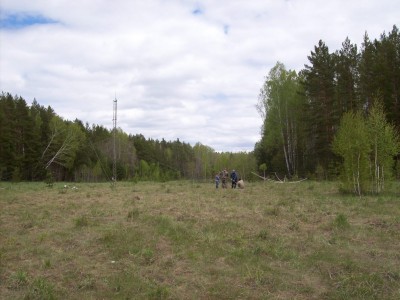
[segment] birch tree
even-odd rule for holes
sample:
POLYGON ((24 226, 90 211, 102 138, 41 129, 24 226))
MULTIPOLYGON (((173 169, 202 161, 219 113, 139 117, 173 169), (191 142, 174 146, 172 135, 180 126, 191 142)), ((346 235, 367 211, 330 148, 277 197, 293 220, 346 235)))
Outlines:
POLYGON ((53 164, 59 165, 67 169, 71 168, 73 164, 79 144, 81 143, 84 138, 84 134, 80 128, 77 124, 71 122, 67 122, 63 121, 59 116, 54 116, 50 122, 50 126, 51 132, 49 140, 46 147, 42 153, 42 159, 45 163, 45 168, 47 169, 53 164))
POLYGON ((341 178, 344 190, 360 195, 366 192, 370 192, 378 194, 384 191, 385 183, 391 176, 393 172, 394 158, 400 151, 400 145, 399 138, 394 127, 387 122, 383 109, 383 105, 379 102, 375 102, 366 119, 360 112, 355 113, 351 112, 346 113, 342 118, 338 132, 333 143, 333 149, 335 153, 342 157, 343 161, 341 178))
POLYGON ((368 175, 368 162, 370 150, 370 142, 366 123, 360 112, 355 113, 351 112, 346 112, 342 118, 339 129, 333 143, 333 151, 340 156, 343 160, 341 176, 342 187, 344 191, 353 193, 360 196, 367 189, 368 175))
POLYGON ((375 193, 379 193, 385 189, 385 180, 390 178, 394 163, 394 156, 400 152, 399 138, 393 126, 387 122, 383 108, 383 104, 379 101, 376 101, 370 111, 368 119, 368 127, 371 145, 370 164, 371 188, 371 192, 375 193))
POLYGON ((263 133, 264 144, 267 152, 273 152, 277 150, 270 164, 276 168, 276 163, 273 162, 280 156, 284 162, 285 170, 289 177, 297 175, 299 146, 299 136, 301 128, 300 113, 302 104, 302 100, 299 94, 300 85, 296 72, 291 70, 287 71, 282 63, 278 62, 271 70, 260 93, 259 100, 257 107, 260 113, 264 118, 263 133))

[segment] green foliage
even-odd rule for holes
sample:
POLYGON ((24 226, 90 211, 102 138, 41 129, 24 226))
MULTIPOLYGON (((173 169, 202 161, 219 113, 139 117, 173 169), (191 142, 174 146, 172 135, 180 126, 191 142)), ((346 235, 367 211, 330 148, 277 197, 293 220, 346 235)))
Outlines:
MULTIPOLYGON (((308 57, 309 63, 299 72, 292 85, 284 85, 285 74, 289 74, 279 62, 272 68, 260 92, 258 108, 263 118, 262 139, 255 146, 255 153, 258 165, 264 162, 268 163, 270 171, 287 174, 291 164, 289 153, 296 153, 297 169, 297 174, 311 176, 317 171, 324 178, 335 178, 335 169, 338 159, 333 150, 332 143, 339 127, 342 116, 347 112, 370 111, 373 103, 373 99, 379 95, 385 115, 385 119, 389 124, 393 124, 395 130, 400 131, 400 104, 398 100, 400 87, 400 35, 398 27, 394 26, 388 34, 384 33, 377 39, 371 41, 366 33, 360 51, 347 37, 343 43, 341 49, 334 52, 330 52, 326 43, 320 40, 308 57), (296 81, 302 84, 296 87, 296 81), (287 137, 294 136, 294 141, 287 137), (296 94, 292 93, 293 89, 297 90, 296 94)), ((385 165, 378 173, 378 168, 374 167, 376 183, 373 192, 379 191, 382 187, 380 183, 381 173, 388 169, 385 165)))
POLYGON ((48 187, 53 187, 54 182, 54 178, 51 172, 49 171, 46 173, 46 177, 45 182, 48 187))
POLYGON ((21 180, 21 175, 20 168, 18 167, 16 167, 12 173, 12 182, 20 182, 21 180))
MULTIPOLYGON (((111 179, 113 160, 113 132, 99 125, 86 126, 79 120, 72 121, 65 120, 56 114, 50 106, 46 108, 40 105, 34 100, 30 108, 23 98, 2 93, 0 99, 0 180, 13 181, 37 180, 44 181, 51 187, 53 181, 102 181, 111 179), (53 178, 49 179, 49 173, 53 174, 53 178)), ((117 181, 126 179, 163 181, 181 179, 202 179, 207 180, 215 172, 230 167, 237 169, 243 178, 250 177, 251 172, 256 169, 255 159, 253 153, 217 153, 211 148, 198 143, 194 147, 178 140, 171 141, 147 139, 142 135, 128 135, 119 128, 116 135, 117 141, 117 181)))
POLYGON ((259 166, 259 170, 263 171, 263 176, 265 179, 265 171, 267 170, 267 166, 266 163, 264 163, 259 166))
MULTIPOLYGON (((301 146, 298 142, 301 140, 302 131, 304 127, 302 121, 298 112, 302 109, 305 99, 300 93, 302 89, 299 78, 295 71, 290 70, 288 71, 282 63, 277 62, 275 66, 271 69, 261 90, 257 107, 264 120, 262 138, 262 151, 266 152, 267 163, 274 169, 292 176, 297 175, 298 171, 301 146)), ((262 157, 259 157, 259 161, 262 161, 262 157)))
POLYGON ((342 44, 342 48, 334 54, 334 57, 336 65, 336 82, 335 91, 337 104, 339 113, 343 113, 349 111, 355 111, 361 109, 362 102, 357 92, 357 85, 359 81, 359 65, 361 56, 356 45, 352 44, 349 38, 346 38, 342 44))
POLYGON ((361 113, 348 112, 343 117, 341 121, 340 127, 334 141, 333 146, 334 152, 343 158, 343 169, 341 177, 344 190, 352 192, 360 196, 367 187, 367 183, 369 168, 368 162, 370 150, 370 142, 366 123, 361 113))
POLYGON ((387 122, 383 107, 380 101, 376 101, 373 106, 369 114, 368 121, 368 127, 371 144, 371 150, 370 163, 372 171, 371 172, 371 192, 376 193, 380 193, 384 188, 384 181, 392 177, 394 161, 393 157, 400 152, 400 140, 394 127, 387 122))
POLYGON ((85 136, 80 126, 76 123, 66 122, 56 115, 50 120, 50 131, 51 137, 42 155, 47 169, 53 164, 61 166, 68 170, 72 169, 76 156, 77 152, 81 144, 84 142, 85 136))
POLYGON ((342 177, 343 190, 360 195, 366 192, 381 193, 384 189, 384 182, 392 176, 394 163, 393 157, 400 152, 400 143, 394 127, 387 123, 382 105, 377 102, 372 108, 367 118, 364 118, 360 112, 356 113, 349 112, 344 115, 341 121, 340 127, 334 141, 333 146, 334 152, 343 158, 342 177))
POLYGON ((334 128, 338 125, 340 118, 340 112, 336 101, 335 92, 335 59, 334 55, 330 53, 327 45, 321 40, 308 57, 311 65, 306 65, 302 73, 304 77, 304 90, 308 101, 307 110, 304 115, 307 117, 307 130, 308 139, 312 142, 309 148, 310 159, 314 166, 320 164, 326 172, 329 164, 333 158, 331 148, 331 144, 334 134, 334 128))
POLYGON ((215 172, 215 170, 213 170, 213 154, 215 151, 211 148, 200 143, 196 143, 194 147, 193 148, 195 157, 194 176, 194 177, 199 179, 202 178, 206 180, 208 178, 212 178, 215 172))

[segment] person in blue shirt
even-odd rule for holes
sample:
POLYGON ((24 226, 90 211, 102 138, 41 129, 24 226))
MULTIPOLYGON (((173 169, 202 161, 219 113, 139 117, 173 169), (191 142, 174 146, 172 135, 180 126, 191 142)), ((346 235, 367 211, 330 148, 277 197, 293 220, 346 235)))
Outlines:
POLYGON ((218 189, 220 180, 219 174, 216 174, 215 179, 216 188, 218 189))
POLYGON ((237 175, 235 170, 233 170, 230 176, 232 184, 231 188, 236 188, 236 186, 238 179, 237 175))

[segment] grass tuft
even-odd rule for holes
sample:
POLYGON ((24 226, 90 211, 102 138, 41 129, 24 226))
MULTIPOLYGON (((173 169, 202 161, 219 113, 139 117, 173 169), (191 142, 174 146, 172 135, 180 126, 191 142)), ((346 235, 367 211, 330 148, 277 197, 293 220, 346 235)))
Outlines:
POLYGON ((40 277, 36 279, 35 279, 31 286, 29 288, 27 295, 25 295, 24 299, 39 299, 50 300, 57 299, 55 290, 53 284, 49 283, 45 278, 41 277, 40 277))
POLYGON ((139 210, 138 209, 134 209, 130 211, 129 211, 127 216, 127 220, 130 221, 132 221, 138 218, 139 214, 139 210))
POLYGON ((89 222, 88 218, 84 215, 79 217, 74 220, 75 224, 76 229, 77 228, 80 228, 89 226, 89 222))
POLYGON ((43 266, 45 269, 49 269, 51 267, 51 263, 50 259, 45 259, 43 262, 43 266))
POLYGON ((21 270, 18 270, 16 273, 11 276, 11 278, 8 288, 12 290, 19 290, 25 288, 28 284, 28 276, 26 272, 21 270))
POLYGON ((265 240, 269 239, 270 236, 267 230, 266 229, 262 229, 258 234, 257 237, 258 239, 265 240))
POLYGON ((347 219, 347 218, 343 213, 342 215, 341 213, 337 215, 333 223, 334 227, 338 229, 342 230, 350 228, 350 224, 347 219))

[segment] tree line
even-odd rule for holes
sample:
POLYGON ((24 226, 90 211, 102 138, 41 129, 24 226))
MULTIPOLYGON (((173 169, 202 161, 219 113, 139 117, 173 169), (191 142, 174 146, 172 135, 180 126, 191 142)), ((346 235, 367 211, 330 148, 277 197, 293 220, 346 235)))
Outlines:
MULTIPOLYGON (((242 178, 249 180, 256 169, 263 174, 273 173, 291 178, 310 177, 325 179, 348 178, 347 188, 359 193, 369 183, 369 190, 382 190, 383 180, 395 171, 400 178, 400 159, 398 141, 400 126, 400 35, 397 27, 393 26, 392 30, 371 41, 366 32, 360 49, 346 37, 340 50, 330 52, 327 46, 321 39, 308 56, 309 63, 299 72, 288 70, 279 62, 270 70, 260 91, 257 108, 263 119, 261 139, 256 144, 253 152, 230 153, 218 153, 208 146, 198 143, 193 146, 179 140, 171 141, 147 139, 141 134, 127 134, 120 129, 116 131, 117 180, 141 180, 212 179, 216 173, 226 168, 237 170, 242 178), (359 147, 364 149, 350 154, 344 149, 355 149, 359 147), (349 170, 358 160, 359 168, 349 170), (377 134, 382 130, 392 136, 377 134)), ((85 124, 77 119, 73 121, 65 120, 50 107, 43 107, 35 99, 30 106, 22 97, 3 92, 0 97, 0 179, 10 181, 34 181, 48 179, 68 181, 98 181, 111 180, 113 163, 113 131, 102 126, 85 124)))
MULTIPOLYGON (((269 169, 291 177, 305 177, 314 176, 325 179, 337 178, 343 170, 344 158, 341 151, 334 147, 334 141, 340 127, 343 116, 347 113, 352 113, 353 119, 356 123, 354 115, 368 118, 374 107, 379 107, 387 126, 393 126, 392 150, 390 154, 391 163, 386 168, 391 171, 397 170, 397 176, 400 176, 400 150, 396 143, 400 127, 400 37, 398 28, 394 25, 389 33, 382 33, 379 39, 371 40, 366 32, 360 49, 347 38, 343 41, 341 49, 331 52, 326 44, 321 39, 308 56, 309 63, 300 71, 287 70, 283 63, 279 62, 270 70, 260 91, 257 107, 264 121, 261 139, 255 146, 255 156, 259 166, 265 164, 269 169)), ((355 135, 354 142, 361 138, 355 135)))
MULTIPOLYGON (((73 121, 65 120, 50 107, 41 106, 35 99, 30 106, 21 96, 12 96, 9 92, 0 94, 0 179, 7 181, 40 181, 45 180, 68 181, 82 181, 86 182, 111 180, 114 157, 113 131, 100 125, 84 123, 77 119, 73 121)), ((141 134, 127 134, 119 128, 116 132, 116 158, 117 180, 153 180, 160 181, 182 179, 193 179, 212 180, 215 174, 226 168, 236 168, 245 179, 251 177, 251 172, 257 169, 254 154, 245 152, 235 153, 228 152, 218 153, 209 147, 198 143, 193 146, 178 139, 174 141, 147 139, 141 134)))

